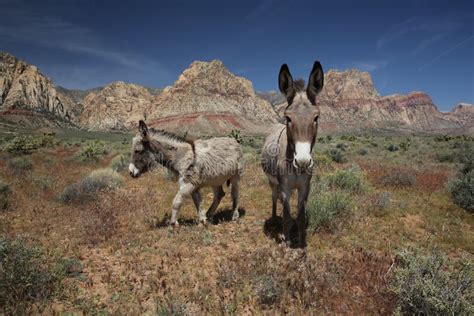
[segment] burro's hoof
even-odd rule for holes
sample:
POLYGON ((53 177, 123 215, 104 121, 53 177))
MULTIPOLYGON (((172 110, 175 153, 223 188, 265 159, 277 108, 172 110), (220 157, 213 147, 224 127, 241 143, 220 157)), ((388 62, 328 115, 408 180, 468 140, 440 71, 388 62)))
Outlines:
POLYGON ((207 220, 205 219, 200 219, 198 225, 199 227, 203 227, 207 226, 207 220))
POLYGON ((238 211, 236 212, 234 212, 232 218, 233 221, 237 221, 239 219, 239 215, 238 211))
POLYGON ((177 221, 173 222, 172 223, 171 221, 170 226, 174 228, 179 228, 179 222, 177 221))

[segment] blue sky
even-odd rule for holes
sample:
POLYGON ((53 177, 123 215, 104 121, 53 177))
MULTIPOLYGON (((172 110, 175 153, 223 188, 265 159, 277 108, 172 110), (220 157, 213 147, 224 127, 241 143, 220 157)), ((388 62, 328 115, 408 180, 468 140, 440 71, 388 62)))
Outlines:
POLYGON ((233 72, 251 80, 257 90, 277 90, 277 74, 281 63, 288 63, 295 77, 307 77, 314 59, 320 60, 325 70, 357 68, 370 72, 380 94, 405 93, 416 90, 428 92, 441 110, 449 110, 458 102, 474 103, 474 1, 280 1, 276 0, 250 1, 111 1, 76 0, 51 1, 0 0, 0 51, 6 51, 37 66, 58 85, 70 88, 91 88, 119 80, 155 87, 171 85, 192 61, 219 59, 233 72))

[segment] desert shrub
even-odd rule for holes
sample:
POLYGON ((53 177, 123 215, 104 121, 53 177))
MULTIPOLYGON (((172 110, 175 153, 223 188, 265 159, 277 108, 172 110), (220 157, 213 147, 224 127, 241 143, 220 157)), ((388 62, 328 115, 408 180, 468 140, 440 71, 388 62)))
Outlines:
POLYGON ((37 142, 38 146, 43 147, 49 147, 51 148, 56 146, 59 144, 59 140, 56 138, 56 134, 53 132, 49 132, 47 133, 43 133, 43 135, 38 138, 36 142, 37 142))
POLYGON ((393 272, 393 278, 390 288, 398 296, 398 310, 404 314, 411 315, 469 315, 474 313, 473 297, 472 291, 474 270, 471 263, 466 260, 462 260, 459 262, 451 262, 448 257, 435 250, 431 255, 423 255, 416 251, 410 250, 406 250, 398 254, 396 267, 393 272))
POLYGON ((10 153, 17 154, 29 154, 39 147, 38 143, 37 143, 33 137, 29 136, 22 135, 18 135, 9 141, 3 146, 3 150, 10 153))
POLYGON ((242 143, 243 139, 241 135, 240 130, 237 130, 233 129, 232 131, 231 129, 231 133, 228 136, 235 139, 239 144, 242 143))
POLYGON ((106 188, 114 188, 120 186, 123 180, 121 176, 115 171, 111 169, 100 169, 92 172, 87 176, 77 182, 67 186, 59 196, 59 200, 63 203, 67 204, 76 203, 84 203, 95 199, 98 192, 99 191, 106 188))
POLYGON ((330 158, 327 154, 321 153, 316 153, 314 156, 314 162, 316 167, 322 169, 329 169, 331 165, 332 161, 331 156, 330 158))
POLYGON ((358 138, 354 135, 343 135, 339 138, 342 140, 346 140, 352 142, 356 141, 357 139, 358 138))
POLYGON ((32 162, 28 159, 24 157, 15 157, 8 161, 8 167, 16 173, 18 173, 30 170, 34 167, 33 166, 32 162))
POLYGON ((9 202, 9 198, 11 194, 11 190, 9 185, 1 179, 0 180, 0 210, 4 210, 8 208, 9 202))
POLYGON ((118 155, 111 160, 110 164, 110 168, 115 171, 120 172, 121 172, 127 169, 128 167, 128 163, 124 155, 118 155))
POLYGON ((338 143, 337 145, 336 143, 336 148, 340 149, 342 151, 346 151, 346 150, 348 147, 348 145, 344 143, 338 143))
POLYGON ((94 141, 88 143, 81 148, 78 154, 81 160, 86 161, 95 161, 99 160, 99 158, 107 153, 106 149, 103 143, 99 141, 94 141))
POLYGON ((444 162, 453 163, 457 161, 458 161, 458 157, 457 153, 453 152, 438 152, 440 153, 436 153, 434 158, 439 162, 444 162))
POLYGON ((357 153, 359 155, 364 156, 368 154, 368 150, 364 148, 362 148, 358 150, 357 153))
POLYGON ((474 170, 466 174, 462 174, 457 178, 453 180, 449 183, 448 188, 451 194, 454 203, 469 212, 474 213, 474 170))
POLYGON ((395 144, 390 144, 387 148, 388 151, 393 152, 394 152, 399 150, 398 146, 394 145, 395 144))
POLYGON ((68 274, 67 266, 62 262, 46 257, 41 248, 34 246, 28 246, 24 241, 17 239, 8 239, 0 236, 0 310, 3 310, 7 314, 27 314, 32 304, 40 304, 53 296, 60 287, 62 279, 68 274))
POLYGON ((460 163, 462 163, 462 167, 461 172, 464 174, 470 173, 474 168, 474 146, 470 146, 464 150, 461 151, 459 159, 460 163))
POLYGON ((386 174, 381 177, 380 182, 383 186, 404 187, 411 187, 415 185, 416 183, 416 176, 413 174, 406 171, 399 170, 395 170, 390 173, 386 174))
POLYGON ((346 169, 342 170, 338 170, 331 174, 327 175, 327 180, 330 188, 335 189, 341 189, 348 192, 353 193, 357 193, 361 191, 363 185, 361 172, 358 167, 353 167, 346 169))
POLYGON ((313 229, 326 229, 331 230, 336 227, 336 220, 350 211, 351 200, 349 195, 347 193, 339 191, 329 191, 321 190, 310 196, 306 205, 306 209, 308 220, 308 226, 313 229))
POLYGON ((400 142, 399 147, 402 151, 407 151, 411 145, 411 143, 410 139, 408 139, 405 141, 400 142))
POLYGON ((342 150, 336 149, 332 149, 327 152, 327 153, 329 157, 331 157, 332 160, 337 163, 343 163, 347 162, 347 160, 341 151, 342 150))

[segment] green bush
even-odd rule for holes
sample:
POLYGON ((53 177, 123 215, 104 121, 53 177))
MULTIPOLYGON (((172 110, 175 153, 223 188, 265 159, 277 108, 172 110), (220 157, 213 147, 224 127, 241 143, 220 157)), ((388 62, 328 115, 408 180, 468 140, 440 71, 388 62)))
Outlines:
POLYGON ((393 152, 394 152, 399 150, 398 146, 394 145, 395 144, 390 144, 387 148, 388 151, 393 152))
POLYGON ((313 229, 320 229, 322 228, 331 230, 336 227, 336 220, 350 211, 351 201, 350 197, 347 193, 339 191, 320 191, 310 195, 310 196, 306 205, 307 216, 308 220, 308 226, 313 229))
POLYGON ((22 135, 18 135, 9 141, 3 146, 3 150, 10 153, 17 154, 29 154, 39 147, 38 143, 37 143, 33 137, 29 136, 22 135))
POLYGON ((34 167, 33 166, 32 162, 28 159, 24 157, 15 157, 8 161, 8 167, 16 173, 19 173, 30 170, 34 167))
POLYGON ((106 149, 103 143, 99 141, 92 141, 94 142, 90 142, 83 146, 79 152, 79 157, 84 161, 96 161, 100 159, 100 157, 101 157, 107 153, 106 149))
POLYGON ((469 212, 474 213, 474 169, 468 173, 462 174, 457 178, 449 183, 448 188, 452 196, 454 203, 469 212))
POLYGON ((49 132, 47 133, 43 133, 43 135, 37 140, 37 144, 41 147, 48 147, 52 148, 58 145, 59 144, 59 140, 56 138, 56 134, 53 132, 49 132))
POLYGON ((124 155, 118 155, 111 160, 110 164, 110 168, 115 171, 120 172, 121 172, 127 169, 128 167, 128 165, 127 160, 126 160, 124 155))
POLYGON ((353 193, 357 193, 362 191, 362 177, 360 169, 356 167, 352 167, 344 170, 338 170, 331 174, 327 175, 327 180, 330 188, 335 189, 341 189, 348 192, 353 193))
POLYGON ((429 255, 423 255, 418 252, 410 250, 406 250, 398 254, 396 267, 393 272, 393 279, 389 288, 398 296, 398 311, 407 315, 471 315, 474 313, 473 299, 473 288, 474 282, 473 278, 474 270, 472 265, 469 261, 451 262, 448 257, 436 251, 429 255))
POLYGON ((89 175, 75 183, 67 186, 59 196, 59 200, 64 204, 81 203, 85 203, 94 199, 99 191, 106 188, 114 188, 120 186, 123 181, 122 177, 115 171, 109 168, 110 169, 101 169, 93 171, 89 175))
POLYGON ((228 135, 228 136, 235 139, 239 144, 242 143, 243 139, 241 135, 241 134, 240 130, 237 130, 234 129, 230 131, 232 132, 228 135))
POLYGON ((10 187, 7 183, 0 179, 0 210, 4 210, 8 208, 9 202, 9 196, 11 195, 11 191, 10 187))
POLYGON ((21 240, 15 239, 8 239, 4 237, 0 237, 0 309, 6 314, 28 314, 32 312, 28 310, 32 304, 40 304, 52 297, 60 288, 61 281, 68 274, 61 262, 52 262, 51 258, 47 258, 39 247, 35 247, 29 246, 21 240))
POLYGON ((329 157, 331 157, 332 160, 337 163, 343 163, 347 162, 347 159, 346 159, 341 151, 341 150, 336 149, 332 149, 327 152, 327 153, 329 157))
POLYGON ((362 148, 358 150, 357 153, 359 155, 364 156, 368 154, 368 150, 364 148, 362 148))

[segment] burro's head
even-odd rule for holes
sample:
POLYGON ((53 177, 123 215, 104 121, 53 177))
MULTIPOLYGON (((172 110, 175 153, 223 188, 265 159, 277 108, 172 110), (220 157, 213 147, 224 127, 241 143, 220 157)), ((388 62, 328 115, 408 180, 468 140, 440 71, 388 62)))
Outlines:
POLYGON ((313 167, 313 160, 311 154, 317 135, 320 112, 319 107, 316 102, 316 97, 323 88, 324 80, 324 76, 322 67, 319 61, 315 61, 309 77, 308 85, 306 88, 303 80, 293 81, 289 68, 286 64, 282 64, 279 74, 279 90, 286 96, 288 104, 284 112, 284 117, 287 128, 288 145, 287 150, 287 158, 291 159, 294 167, 304 169, 313 167))
POLYGON ((155 161, 155 156, 152 150, 150 143, 150 134, 147 126, 144 121, 140 120, 139 123, 138 132, 132 141, 131 160, 129 167, 129 172, 131 176, 135 178, 139 176, 143 173, 149 170, 152 165, 155 161))

